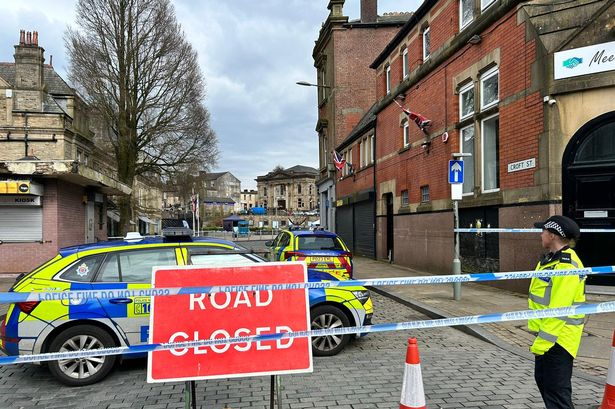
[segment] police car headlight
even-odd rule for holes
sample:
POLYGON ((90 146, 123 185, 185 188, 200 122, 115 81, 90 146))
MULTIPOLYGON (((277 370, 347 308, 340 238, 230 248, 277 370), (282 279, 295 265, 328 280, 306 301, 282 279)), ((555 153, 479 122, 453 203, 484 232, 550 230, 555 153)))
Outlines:
POLYGON ((368 300, 370 296, 370 294, 368 290, 361 290, 359 291, 352 291, 353 295, 363 304, 365 304, 368 300))

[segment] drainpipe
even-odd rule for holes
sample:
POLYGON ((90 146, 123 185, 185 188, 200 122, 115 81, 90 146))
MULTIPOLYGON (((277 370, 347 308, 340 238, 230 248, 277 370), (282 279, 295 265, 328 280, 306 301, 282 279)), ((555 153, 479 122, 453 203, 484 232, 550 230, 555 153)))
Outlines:
POLYGON ((376 150, 377 144, 377 114, 376 119, 374 123, 374 136, 373 153, 374 157, 373 172, 373 178, 374 200, 373 208, 374 218, 374 259, 377 260, 377 199, 376 173, 377 165, 377 154, 376 156, 377 148, 376 150))

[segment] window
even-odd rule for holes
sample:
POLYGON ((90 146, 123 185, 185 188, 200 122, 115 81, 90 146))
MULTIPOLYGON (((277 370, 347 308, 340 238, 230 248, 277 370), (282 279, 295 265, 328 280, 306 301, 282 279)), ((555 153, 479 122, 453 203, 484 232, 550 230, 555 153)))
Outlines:
POLYGON ((409 146, 409 126, 407 118, 402 121, 403 135, 403 146, 404 148, 409 146))
POLYGON ((158 249, 121 252, 117 254, 108 254, 101 268, 96 280, 98 282, 118 282, 141 283, 151 283, 151 276, 153 267, 158 266, 167 266, 176 265, 175 252, 173 248, 166 248, 162 249, 158 249))
POLYGON ((313 185, 310 184, 309 187, 309 194, 312 195, 313 189, 313 185))
POLYGON ((430 56, 430 27, 427 27, 423 32, 422 36, 423 38, 423 60, 427 60, 430 56))
POLYGON ((82 159, 82 152, 81 150, 77 150, 76 158, 77 162, 81 163, 82 159))
POLYGON ((494 0, 481 0, 481 11, 483 11, 487 8, 496 1, 494 0))
POLYGON ((340 242, 336 237, 326 236, 320 236, 311 235, 307 236, 298 236, 297 250, 345 250, 340 242))
POLYGON ((499 102, 499 72, 497 67, 494 67, 481 76, 480 82, 481 84, 481 110, 492 106, 499 102))
POLYGON ((459 0, 460 22, 460 29, 463 29, 473 21, 474 14, 473 13, 474 0, 459 0))
POLYGON ((409 62, 408 49, 406 48, 405 47, 402 53, 402 78, 404 78, 408 77, 409 73, 409 62))
POLYGON ((319 88, 318 86, 319 101, 322 102, 326 99, 327 95, 326 90, 327 90, 326 85, 326 65, 323 64, 319 70, 318 77, 318 82, 319 88))
POLYGON ((429 186, 427 185, 423 186, 421 186, 421 202, 429 202, 430 200, 429 186))
POLYGON ((409 205, 409 197, 408 190, 403 190, 401 193, 401 206, 405 206, 404 207, 409 205))
POLYGON ((303 199, 299 198, 297 200, 297 206, 299 209, 303 208, 303 205, 302 200, 303 199))
POLYGON ((474 114, 474 84, 471 82, 461 87, 459 94, 460 120, 467 118, 474 114))
POLYGON ((297 187, 297 193, 300 194, 302 193, 302 188, 301 184, 298 184, 297 187))
POLYGON ((472 125, 461 129, 460 134, 461 138, 460 145, 462 153, 468 153, 473 156, 463 157, 464 165, 464 171, 463 194, 470 194, 474 192, 475 178, 474 171, 475 151, 474 147, 475 139, 475 130, 474 125, 472 125))
POLYGON ((391 70, 390 65, 387 65, 385 69, 386 81, 386 92, 388 95, 391 91, 391 70))
POLYGON ((364 138, 360 145, 360 152, 361 158, 360 160, 361 164, 361 168, 370 165, 373 161, 373 134, 370 137, 364 138))
POLYGON ((482 160, 482 188, 483 192, 497 191, 499 188, 499 116, 496 115, 491 117, 484 119, 481 124, 482 160))
POLYGON ((105 255, 95 255, 91 256, 85 257, 75 262, 61 272, 58 279, 69 281, 78 282, 91 282, 105 255))

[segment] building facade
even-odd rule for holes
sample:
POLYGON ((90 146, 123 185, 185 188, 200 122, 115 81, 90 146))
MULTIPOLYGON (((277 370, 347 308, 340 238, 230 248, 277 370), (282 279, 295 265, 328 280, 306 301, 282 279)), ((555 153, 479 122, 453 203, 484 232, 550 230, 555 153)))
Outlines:
MULTIPOLYGON (((448 161, 463 152, 465 173, 459 216, 461 226, 527 228, 553 214, 562 213, 575 219, 583 227, 615 228, 615 201, 609 193, 615 190, 615 101, 612 96, 615 75, 613 35, 602 30, 615 6, 610 2, 586 0, 547 5, 539 1, 494 0, 490 1, 448 1, 426 0, 370 66, 377 72, 377 97, 370 117, 366 116, 337 148, 359 165, 353 175, 344 175, 337 188, 339 197, 351 199, 368 189, 370 177, 376 198, 376 256, 425 271, 450 273, 453 254, 453 220, 448 161), (431 119, 431 126, 421 129, 398 105, 431 119)), ((506 234, 461 235, 462 268, 465 272, 526 270, 533 268, 542 248, 535 236, 506 234)), ((577 247, 587 265, 611 265, 614 261, 605 247, 615 245, 614 239, 585 234, 577 247)), ((522 289, 525 284, 510 282, 508 288, 522 289)))
POLYGON ((257 202, 257 197, 258 193, 257 190, 249 189, 251 190, 245 189, 241 192, 240 204, 241 203, 242 210, 247 211, 251 209, 256 206, 257 202))
POLYGON ((321 29, 313 51, 314 65, 317 71, 318 99, 318 119, 316 128, 319 140, 319 170, 317 183, 320 206, 321 225, 330 230, 335 231, 336 180, 339 175, 333 163, 333 152, 336 146, 343 141, 375 101, 375 72, 368 67, 380 51, 393 37, 410 16, 410 13, 393 13, 383 16, 377 15, 377 0, 361 0, 361 19, 352 22, 343 12, 344 0, 330 0, 328 6, 330 13, 321 29))
POLYGON ((270 212, 276 212, 283 211, 287 213, 304 212, 309 212, 315 210, 318 205, 318 198, 316 185, 315 183, 318 176, 318 170, 307 166, 298 165, 287 169, 276 169, 266 175, 256 177, 258 194, 257 203, 259 207, 264 207, 270 212))
POLYGON ((203 184, 202 192, 204 197, 212 199, 212 203, 221 201, 213 199, 224 199, 226 207, 231 201, 234 203, 231 211, 237 211, 241 210, 240 191, 241 193, 241 181, 229 172, 218 172, 208 173, 202 172, 200 176, 203 184))
POLYGON ((26 272, 52 257, 60 247, 107 239, 107 195, 128 195, 132 189, 116 180, 114 172, 107 172, 106 167, 96 168, 102 159, 93 142, 93 134, 89 129, 88 107, 54 70, 52 66, 44 64, 44 49, 38 45, 38 33, 21 31, 19 44, 15 46, 14 63, 0 63, 0 195, 0 256, 3 261, 0 272, 26 272))

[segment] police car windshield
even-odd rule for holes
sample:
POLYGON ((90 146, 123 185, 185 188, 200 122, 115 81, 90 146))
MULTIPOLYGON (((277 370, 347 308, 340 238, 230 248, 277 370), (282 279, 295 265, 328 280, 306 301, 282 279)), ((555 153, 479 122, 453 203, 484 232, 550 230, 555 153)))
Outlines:
POLYGON ((312 235, 308 236, 298 236, 298 250, 338 250, 343 251, 343 247, 339 241, 336 237, 328 236, 322 236, 312 235))

